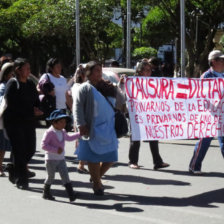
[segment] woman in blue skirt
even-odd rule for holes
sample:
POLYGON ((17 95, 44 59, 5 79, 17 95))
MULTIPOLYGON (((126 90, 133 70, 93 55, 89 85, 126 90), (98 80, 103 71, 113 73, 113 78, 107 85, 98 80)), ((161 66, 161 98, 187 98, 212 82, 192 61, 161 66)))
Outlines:
POLYGON ((76 123, 81 135, 83 136, 79 143, 78 150, 78 159, 81 160, 87 161, 89 170, 93 184, 93 190, 95 195, 104 195, 104 190, 101 182, 101 178, 118 158, 118 142, 115 131, 114 124, 114 111, 108 101, 109 100, 114 106, 115 102, 116 89, 112 84, 102 80, 102 65, 98 62, 92 61, 86 64, 86 76, 88 81, 80 85, 75 100, 75 107, 74 116, 76 123))

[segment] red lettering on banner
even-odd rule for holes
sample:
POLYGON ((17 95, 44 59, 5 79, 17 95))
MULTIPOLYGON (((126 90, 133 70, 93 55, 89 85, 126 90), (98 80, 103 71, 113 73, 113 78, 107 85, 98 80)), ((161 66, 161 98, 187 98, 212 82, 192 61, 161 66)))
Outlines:
POLYGON ((149 93, 150 98, 156 98, 157 88, 153 83, 154 80, 150 79, 149 78, 148 83, 149 87, 153 90, 151 91, 154 91, 154 94, 149 93))
POLYGON ((137 115, 135 115, 135 122, 138 124, 143 123, 143 120, 141 116, 137 115))
POLYGON ((170 111, 170 107, 167 102, 153 102, 155 101, 140 102, 132 100, 129 100, 131 112, 135 112, 134 111, 138 113, 147 112, 156 112, 160 111, 164 112, 168 112, 170 111))
POLYGON ((175 102, 174 101, 175 111, 182 110, 180 111, 185 111, 184 104, 183 106, 183 102, 177 102, 179 103, 175 102))
POLYGON ((163 126, 165 129, 165 134, 166 138, 170 137, 168 135, 168 129, 169 125, 163 125, 163 126))
POLYGON ((194 103, 190 104, 188 104, 188 110, 189 112, 194 111, 196 111, 196 105, 195 107, 194 103))
POLYGON ((137 97, 140 93, 142 95, 142 99, 145 99, 143 98, 147 99, 149 98, 149 94, 145 93, 147 92, 147 86, 145 90, 144 85, 144 83, 142 83, 146 80, 137 78, 136 80, 136 84, 137 90, 136 88, 137 93, 137 97))
POLYGON ((207 137, 211 136, 211 123, 210 122, 206 124, 207 128, 206 126, 205 137, 207 137))
POLYGON ((198 111, 201 112, 203 111, 203 105, 201 100, 197 100, 198 107, 198 111))
POLYGON ((125 83, 125 90, 128 97, 129 98, 134 98, 133 94, 134 92, 134 88, 135 86, 134 85, 133 78, 128 78, 127 76, 125 83), (130 90, 131 88, 131 92, 129 92, 128 85, 132 86, 131 87, 130 90))
MULTIPOLYGON (((181 93, 177 92, 176 97, 177 98, 183 99, 187 99, 188 98, 188 94, 186 93, 181 93)), ((179 84, 178 82, 177 87, 177 88, 185 90, 188 90, 190 88, 189 85, 183 84, 179 84)))
POLYGON ((202 121, 200 122, 190 122, 189 121, 187 130, 188 138, 202 138, 213 137, 217 136, 217 132, 220 131, 222 132, 222 130, 220 126, 219 127, 217 123, 212 123, 210 122, 206 123, 202 121))
POLYGON ((168 98, 174 99, 174 91, 173 80, 171 79, 167 79, 163 78, 159 79, 151 79, 149 78, 147 79, 143 77, 136 77, 135 79, 131 78, 127 78, 125 84, 126 93, 130 99, 141 99, 156 98, 156 97, 160 99, 170 99, 168 98), (130 85, 130 88, 126 87, 130 85))
POLYGON ((215 93, 217 93, 219 97, 220 100, 221 98, 221 93, 220 93, 218 88, 218 84, 216 80, 214 80, 214 83, 212 93, 212 98, 216 97, 215 96, 215 93))
POLYGON ((159 139, 163 139, 164 138, 164 134, 160 127, 156 125, 157 126, 146 126, 145 124, 145 130, 147 138, 159 139))
POLYGON ((188 79, 189 83, 189 94, 188 98, 190 98, 190 99, 195 97, 198 98, 205 98, 214 99, 216 94, 220 100, 221 99, 224 97, 224 80, 222 79, 201 79, 203 80, 197 79, 188 79), (208 87, 207 96, 204 92, 204 87, 206 84, 207 83, 208 83, 208 87))
POLYGON ((173 81, 170 79, 166 79, 162 78, 161 81, 160 85, 161 85, 160 91, 159 94, 162 99, 164 94, 165 96, 166 97, 164 98, 169 99, 170 94, 172 99, 173 99, 174 89, 173 85, 173 81))
POLYGON ((224 112, 224 79, 219 78, 215 79, 176 79, 162 78, 138 77, 130 78, 127 78, 126 93, 128 101, 129 113, 131 120, 133 134, 136 130, 136 137, 140 136, 140 140, 144 135, 143 140, 158 139, 202 138, 224 135, 224 126, 223 122, 224 112))
POLYGON ((161 125, 163 126, 156 125, 152 126, 148 125, 145 125, 145 130, 147 138, 160 139, 165 139, 169 137, 169 132, 171 137, 182 137, 184 135, 184 131, 182 125, 182 124, 178 125, 161 125), (165 131, 164 129, 165 127, 165 131))
POLYGON ((199 138, 202 138, 204 129, 206 125, 205 124, 204 122, 200 122, 199 134, 199 138))

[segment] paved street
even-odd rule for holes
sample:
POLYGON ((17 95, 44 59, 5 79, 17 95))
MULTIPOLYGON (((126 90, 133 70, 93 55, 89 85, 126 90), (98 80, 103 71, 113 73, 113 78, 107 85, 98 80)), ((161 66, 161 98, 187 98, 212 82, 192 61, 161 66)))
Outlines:
MULTIPOLYGON (((214 140, 204 161, 202 171, 204 172, 203 176, 193 176, 188 173, 188 166, 196 140, 188 140, 168 141, 160 142, 160 151, 164 161, 170 163, 171 167, 158 171, 154 171, 153 167, 151 154, 147 142, 141 144, 139 164, 142 168, 138 170, 133 170, 127 167, 129 139, 125 138, 120 139, 119 152, 119 161, 107 174, 103 179, 103 183, 105 187, 105 196, 101 197, 93 195, 89 179, 89 175, 76 173, 77 162, 73 164, 74 158, 73 154, 74 150, 74 143, 66 143, 66 156, 72 182, 75 190, 81 194, 74 204, 69 203, 65 190, 61 183, 59 175, 57 173, 55 183, 52 187, 54 195, 58 201, 48 201, 41 198, 44 178, 45 178, 44 157, 43 151, 40 148, 40 140, 43 134, 44 129, 37 129, 37 151, 30 166, 31 170, 36 172, 36 177, 32 178, 29 191, 18 190, 15 186, 8 182, 8 178, 0 178, 1 189, 0 194, 0 224, 65 224, 72 223, 87 224, 91 223, 106 224, 114 223, 149 224, 192 224, 196 223, 211 224, 211 223, 218 224, 224 223, 224 162, 216 140, 214 140)), ((8 161, 9 153, 7 153, 5 163, 8 161)))

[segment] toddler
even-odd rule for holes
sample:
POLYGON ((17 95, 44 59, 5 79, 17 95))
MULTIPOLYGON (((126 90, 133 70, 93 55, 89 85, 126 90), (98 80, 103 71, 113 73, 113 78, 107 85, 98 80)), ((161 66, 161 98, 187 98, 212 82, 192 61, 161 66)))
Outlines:
POLYGON ((61 177, 64 186, 65 186, 70 202, 74 201, 77 197, 77 193, 74 193, 71 182, 69 178, 68 172, 65 160, 65 153, 64 148, 65 144, 65 140, 72 141, 77 139, 81 136, 78 132, 71 135, 68 135, 64 129, 66 125, 66 119, 69 119, 69 116, 65 114, 63 110, 54 110, 47 119, 47 120, 51 122, 51 126, 49 128, 44 134, 41 144, 42 147, 45 151, 45 160, 47 175, 44 184, 43 199, 54 200, 56 199, 51 195, 50 188, 55 176, 55 172, 58 171, 61 177))

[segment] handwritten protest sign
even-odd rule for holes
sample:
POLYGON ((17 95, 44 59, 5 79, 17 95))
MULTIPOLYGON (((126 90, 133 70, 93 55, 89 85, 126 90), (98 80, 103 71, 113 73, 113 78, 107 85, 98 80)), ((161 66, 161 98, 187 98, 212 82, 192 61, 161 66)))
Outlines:
POLYGON ((224 79, 220 78, 210 79, 165 78, 140 77, 128 77, 125 84, 127 99, 130 120, 132 132, 132 140, 152 140, 175 139, 187 139, 208 137, 223 136, 224 132, 224 79))

